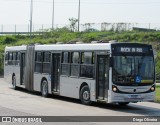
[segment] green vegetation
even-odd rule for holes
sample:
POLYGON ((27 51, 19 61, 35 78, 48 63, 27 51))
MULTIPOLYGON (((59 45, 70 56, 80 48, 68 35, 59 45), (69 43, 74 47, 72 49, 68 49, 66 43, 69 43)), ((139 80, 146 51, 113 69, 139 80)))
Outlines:
POLYGON ((156 86, 156 102, 160 103, 160 86, 156 86))
POLYGON ((154 48, 157 52, 156 65, 156 69, 157 79, 159 79, 160 80, 160 38, 160 32, 147 32, 129 31, 117 32, 111 31, 99 32, 101 31, 87 32, 89 31, 83 32, 73 32, 75 31, 74 22, 74 18, 73 20, 72 18, 73 22, 72 30, 66 27, 60 28, 58 28, 53 31, 45 30, 49 32, 47 32, 42 35, 35 36, 34 34, 32 37, 32 41, 28 35, 5 36, 0 36, 0 76, 3 72, 3 55, 5 46, 12 46, 26 44, 33 44, 37 43, 44 44, 54 44, 57 42, 65 42, 63 43, 71 42, 84 41, 82 42, 88 43, 92 41, 103 41, 116 40, 120 42, 137 42, 142 43, 149 44, 153 45, 154 48))

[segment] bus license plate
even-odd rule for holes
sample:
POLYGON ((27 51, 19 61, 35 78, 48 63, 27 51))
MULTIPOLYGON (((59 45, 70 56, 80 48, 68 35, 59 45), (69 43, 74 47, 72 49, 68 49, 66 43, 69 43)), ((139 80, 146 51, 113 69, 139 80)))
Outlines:
POLYGON ((139 96, 137 95, 131 95, 128 97, 132 99, 133 98, 139 98, 139 96))

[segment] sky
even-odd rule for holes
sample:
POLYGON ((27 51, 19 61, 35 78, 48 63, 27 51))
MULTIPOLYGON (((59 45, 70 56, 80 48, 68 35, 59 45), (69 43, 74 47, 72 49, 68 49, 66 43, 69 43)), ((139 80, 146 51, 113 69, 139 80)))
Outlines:
MULTIPOLYGON (((160 8, 160 0, 80 0, 81 4, 80 9, 81 7, 80 16, 80 22, 81 24, 86 23, 93 23, 112 22, 110 23, 117 22, 142 23, 148 23, 160 25, 160 14, 159 16, 160 8)), ((30 16, 30 4, 31 0, 0 0, 0 25, 11 25, 15 24, 18 25, 25 25, 29 24, 30 16)), ((79 0, 54 0, 54 4, 55 4, 54 8, 55 12, 54 19, 54 24, 69 24, 69 18, 78 18, 78 4, 79 0)), ((33 24, 46 24, 51 25, 52 23, 52 18, 53 0, 33 0, 33 24)))

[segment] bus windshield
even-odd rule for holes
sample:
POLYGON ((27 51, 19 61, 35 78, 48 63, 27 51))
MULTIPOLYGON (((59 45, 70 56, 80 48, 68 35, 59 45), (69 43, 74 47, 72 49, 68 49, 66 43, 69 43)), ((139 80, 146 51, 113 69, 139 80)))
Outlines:
POLYGON ((124 56, 114 56, 113 58, 114 62, 113 67, 113 83, 122 84, 130 84, 128 85, 135 84, 143 85, 146 84, 153 84, 154 82, 154 60, 152 56, 128 56, 122 55, 124 56))

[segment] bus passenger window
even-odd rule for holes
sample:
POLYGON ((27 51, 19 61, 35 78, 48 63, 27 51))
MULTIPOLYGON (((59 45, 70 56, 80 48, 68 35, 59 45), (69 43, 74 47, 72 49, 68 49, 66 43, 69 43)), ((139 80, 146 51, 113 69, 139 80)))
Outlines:
POLYGON ((36 52, 36 61, 38 62, 42 62, 42 52, 36 52))
POLYGON ((61 71, 61 75, 69 76, 70 70, 70 62, 69 64, 70 55, 69 57, 70 53, 68 52, 63 52, 62 54, 62 58, 61 71))
POLYGON ((72 63, 74 64, 78 64, 79 62, 80 57, 79 52, 73 52, 72 55, 72 63))
POLYGON ((72 56, 71 60, 72 58, 71 63, 72 61, 71 66, 71 76, 79 76, 79 67, 80 57, 80 53, 78 52, 74 52, 73 51, 72 56))
POLYGON ((94 53, 90 52, 84 52, 82 53, 81 62, 81 66, 80 77, 93 78, 94 76, 94 53))
POLYGON ((42 73, 42 52, 36 52, 35 65, 35 72, 42 73))
POLYGON ((44 62, 50 62, 51 55, 50 52, 44 52, 44 62))
POLYGON ((62 63, 69 63, 69 52, 63 52, 62 57, 62 63))
POLYGON ((13 52, 13 60, 16 60, 16 52, 13 52))
POLYGON ((18 52, 16 52, 16 63, 14 64, 19 65, 20 61, 20 53, 18 52))
POLYGON ((51 56, 51 53, 49 52, 44 52, 43 55, 43 66, 42 73, 50 73, 50 69, 51 71, 50 66, 50 62, 51 58, 50 60, 51 56))
POLYGON ((13 57, 12 56, 12 52, 9 52, 9 58, 8 65, 12 65, 12 61, 13 57))
POLYGON ((17 56, 16 58, 19 62, 20 58, 20 53, 18 51, 17 53, 16 57, 17 56))
POLYGON ((13 52, 13 59, 12 64, 15 65, 16 65, 17 55, 17 53, 15 52, 13 52))

